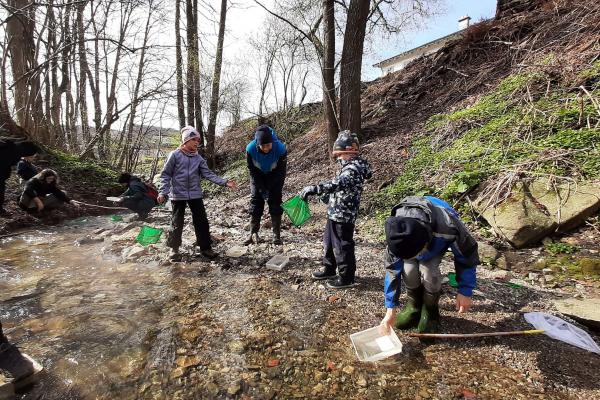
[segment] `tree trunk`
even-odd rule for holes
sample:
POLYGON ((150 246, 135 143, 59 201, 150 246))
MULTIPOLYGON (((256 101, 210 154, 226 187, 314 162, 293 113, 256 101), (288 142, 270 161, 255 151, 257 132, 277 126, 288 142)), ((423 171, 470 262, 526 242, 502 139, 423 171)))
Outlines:
POLYGON ((126 140, 122 155, 118 165, 119 170, 123 166, 123 162, 125 162, 125 170, 130 171, 132 166, 132 156, 135 152, 135 148, 131 147, 133 136, 133 131, 139 98, 140 89, 144 76, 144 72, 146 51, 146 47, 148 42, 151 25, 151 20, 153 4, 153 0, 150 0, 148 4, 148 11, 144 34, 138 66, 138 71, 131 105, 129 123, 127 129, 126 140))
POLYGON ((176 38, 175 36, 176 48, 176 78, 177 94, 178 116, 180 127, 181 128, 185 126, 185 110, 184 101, 183 78, 183 64, 181 46, 180 26, 181 14, 181 0, 176 0, 175 8, 175 30, 176 38))
POLYGON ((89 124, 87 100, 87 92, 86 88, 87 76, 89 68, 87 60, 87 55, 85 43, 85 34, 83 20, 83 15, 86 4, 85 1, 77 5, 77 28, 78 44, 79 66, 80 73, 78 85, 78 95, 80 114, 81 130, 83 143, 87 143, 91 138, 89 128, 89 124))
POLYGON ((194 13, 193 34, 193 48, 191 49, 193 53, 195 61, 193 64, 193 71, 194 77, 193 82, 194 88, 193 93, 194 91, 194 124, 200 135, 200 144, 198 150, 200 154, 204 155, 205 144, 202 114, 201 95, 201 86, 200 63, 199 52, 198 21, 198 0, 193 0, 194 13))
POLYGON ((17 121, 25 130, 30 132, 35 139, 39 139, 35 121, 32 119, 32 115, 28 111, 33 100, 30 96, 35 87, 39 87, 39 82, 36 86, 35 79, 39 80, 39 75, 27 75, 35 64, 34 60, 35 54, 34 34, 35 32, 35 7, 30 0, 9 0, 8 4, 13 13, 6 19, 6 30, 8 45, 8 51, 11 56, 11 63, 12 75, 14 82, 14 99, 17 121))
POLYGON ((186 0, 186 13, 187 27, 186 31, 187 49, 187 66, 186 75, 187 97, 187 124, 183 125, 194 125, 195 121, 194 114, 195 116, 194 99, 194 65, 197 61, 197 52, 195 58, 194 53, 194 27, 195 21, 193 4, 192 0, 186 0))
POLYGON ((216 125, 216 121, 218 113, 220 84, 221 70, 222 64, 223 46, 225 30, 227 7, 227 0, 221 0, 221 6, 218 39, 212 85, 211 101, 210 105, 208 129, 206 137, 206 156, 210 167, 213 168, 215 160, 214 148, 216 125))
POLYGON ((365 0, 351 0, 349 7, 344 39, 341 61, 340 90, 340 128, 343 130, 347 129, 357 134, 360 134, 361 126, 361 107, 360 103, 361 87, 361 74, 362 60, 366 27, 369 11, 370 2, 365 0))
POLYGON ((323 0, 323 31, 324 35, 323 42, 323 62, 322 66, 323 84, 323 104, 324 114, 327 130, 329 149, 331 149, 339 131, 339 127, 337 118, 335 84, 335 30, 334 7, 334 0, 323 0))

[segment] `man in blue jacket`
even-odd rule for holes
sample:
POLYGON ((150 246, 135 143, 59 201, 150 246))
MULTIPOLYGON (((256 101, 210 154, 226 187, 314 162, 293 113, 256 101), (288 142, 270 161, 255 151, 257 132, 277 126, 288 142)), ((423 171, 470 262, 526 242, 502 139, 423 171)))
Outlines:
POLYGON ((408 196, 392 209, 391 216, 385 220, 386 246, 386 273, 384 285, 385 303, 387 312, 381 324, 388 328, 395 324, 397 329, 408 329, 416 326, 420 333, 434 333, 439 331, 440 319, 439 306, 442 278, 439 266, 446 251, 450 248, 453 252, 458 284, 458 291, 456 302, 459 313, 467 312, 471 305, 472 292, 476 284, 476 267, 479 263, 477 243, 459 217, 458 213, 446 202, 435 197, 408 196), (407 290, 407 301, 400 313, 396 314, 399 299, 401 278, 403 279, 407 290))
POLYGON ((285 144, 279 140, 274 130, 267 125, 262 125, 255 131, 255 138, 246 147, 247 166, 250 174, 251 182, 251 196, 249 212, 251 216, 250 237, 243 243, 247 245, 253 243, 253 237, 258 243, 258 232, 260 228, 260 222, 264 211, 265 199, 268 204, 272 222, 273 244, 282 244, 280 235, 283 210, 281 206, 282 200, 282 192, 286 175, 287 159, 287 150, 285 144))
POLYGON ((237 184, 233 181, 229 181, 216 175, 213 171, 208 168, 206 160, 197 152, 200 141, 200 135, 194 127, 187 126, 181 129, 182 144, 179 148, 169 154, 160 176, 160 193, 157 199, 158 203, 163 204, 170 196, 172 207, 171 229, 168 236, 167 244, 171 249, 169 258, 173 261, 181 261, 179 250, 181 245, 185 210, 187 204, 190 208, 196 237, 196 245, 201 249, 201 254, 208 258, 212 259, 218 256, 211 248, 209 224, 203 201, 203 194, 201 184, 202 177, 218 185, 234 189, 237 184))

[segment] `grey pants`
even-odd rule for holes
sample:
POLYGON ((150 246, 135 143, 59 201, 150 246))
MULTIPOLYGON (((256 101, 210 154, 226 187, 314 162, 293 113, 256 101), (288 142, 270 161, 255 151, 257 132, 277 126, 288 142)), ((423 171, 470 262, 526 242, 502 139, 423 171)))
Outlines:
POLYGON ((441 290, 442 280, 441 272, 439 267, 443 256, 439 255, 428 260, 419 262, 417 259, 404 260, 404 267, 402 275, 405 285, 408 289, 417 289, 422 283, 425 289, 425 290, 431 293, 436 293, 441 290))

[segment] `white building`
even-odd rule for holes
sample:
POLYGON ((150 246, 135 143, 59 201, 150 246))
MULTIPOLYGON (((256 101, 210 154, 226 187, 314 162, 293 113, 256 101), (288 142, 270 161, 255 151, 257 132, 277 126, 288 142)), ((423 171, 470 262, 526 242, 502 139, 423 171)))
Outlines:
POLYGON ((409 63, 418 58, 435 53, 446 44, 450 41, 456 39, 461 35, 463 30, 469 27, 471 18, 468 16, 462 16, 458 22, 458 31, 446 36, 437 39, 433 41, 409 50, 375 64, 373 66, 381 69, 381 76, 404 69, 409 63))

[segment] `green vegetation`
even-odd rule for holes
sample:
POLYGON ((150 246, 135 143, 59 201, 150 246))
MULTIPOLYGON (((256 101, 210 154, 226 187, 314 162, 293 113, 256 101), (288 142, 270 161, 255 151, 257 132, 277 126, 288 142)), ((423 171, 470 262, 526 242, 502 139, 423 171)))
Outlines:
POLYGON ((565 254, 571 254, 576 253, 579 249, 575 246, 573 246, 567 243, 561 242, 546 242, 544 245, 545 249, 548 253, 552 255, 565 254))
MULTIPOLYGON (((522 174, 551 174, 581 178, 597 178, 600 174, 600 130, 596 127, 600 122, 598 111, 588 95, 579 90, 567 89, 553 81, 550 77, 540 73, 524 73, 507 77, 491 92, 469 107, 446 114, 434 115, 425 124, 426 132, 412 143, 412 156, 406 163, 404 173, 397 177, 396 181, 376 194, 373 199, 379 210, 386 210, 404 196, 426 194, 436 195, 450 201, 456 200, 476 187, 488 178, 510 170, 517 170, 522 174)), ((600 72, 600 63, 596 62, 592 67, 582 72, 580 77, 596 82, 587 89, 597 103, 600 72)))
POLYGON ((534 269, 541 270, 549 268, 556 276, 557 281, 561 282, 567 279, 575 278, 576 279, 587 279, 600 280, 600 258, 596 257, 586 257, 562 256, 557 258, 553 257, 544 259, 533 265, 534 269))
MULTIPOLYGON (((230 180, 234 180, 238 185, 248 181, 249 179, 249 175, 246 163, 246 158, 242 159, 239 159, 231 163, 227 166, 227 170, 223 173, 223 177, 230 180)), ((203 179, 202 184, 203 192, 209 196, 216 196, 222 193, 227 189, 223 187, 214 184, 203 179)))
POLYGON ((98 165, 98 162, 90 160, 80 160, 77 156, 68 154, 57 150, 45 150, 51 159, 50 167, 58 172, 61 180, 85 186, 107 188, 115 186, 118 175, 117 172, 105 166, 98 165))

